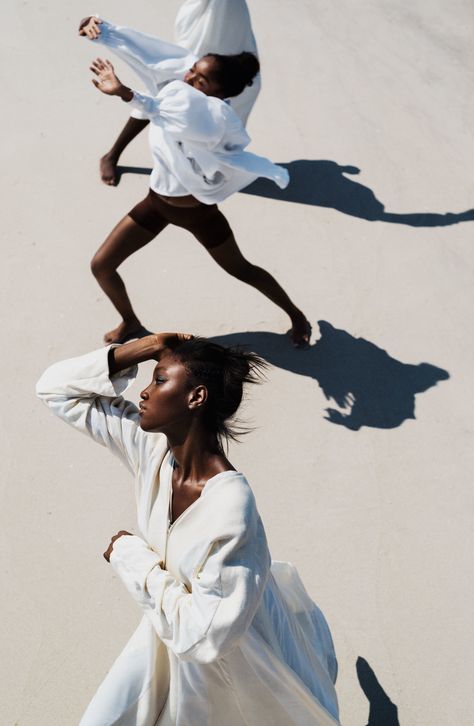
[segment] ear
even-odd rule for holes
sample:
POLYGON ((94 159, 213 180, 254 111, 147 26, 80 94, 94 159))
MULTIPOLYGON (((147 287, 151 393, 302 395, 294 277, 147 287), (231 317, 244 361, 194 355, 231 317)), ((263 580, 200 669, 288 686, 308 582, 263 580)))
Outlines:
POLYGON ((199 408, 204 405, 208 398, 208 392, 207 387, 201 384, 191 390, 188 397, 188 406, 190 410, 194 410, 199 408))

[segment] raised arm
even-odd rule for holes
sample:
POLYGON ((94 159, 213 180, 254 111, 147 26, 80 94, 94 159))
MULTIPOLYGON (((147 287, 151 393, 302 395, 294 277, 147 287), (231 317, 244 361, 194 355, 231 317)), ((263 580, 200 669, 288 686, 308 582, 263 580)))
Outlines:
POLYGON ((38 382, 36 389, 37 394, 54 414, 76 429, 88 435, 94 440, 112 451, 135 473, 146 446, 153 436, 142 431, 139 425, 138 408, 132 403, 124 399, 121 394, 132 384, 137 372, 137 365, 145 360, 158 359, 166 347, 185 337, 167 333, 154 335, 120 346, 100 349, 91 353, 54 364, 47 369, 38 382))
MULTIPOLYGON (((144 112, 148 117, 152 118, 170 134, 180 141, 188 141, 203 145, 208 149, 218 144, 226 131, 226 114, 232 113, 224 103, 218 99, 210 97, 181 81, 170 82, 156 97, 140 93, 123 84, 117 76, 111 62, 97 57, 91 64, 90 69, 95 75, 92 81, 96 88, 106 95, 117 96, 135 108, 144 112)), ((248 140, 248 136, 237 119, 240 130, 240 140, 244 146, 248 140)))
POLYGON ((185 49, 157 38, 126 27, 116 26, 94 15, 81 21, 78 34, 111 49, 117 56, 128 64, 141 79, 152 94, 156 94, 157 88, 162 84, 172 80, 181 78, 185 70, 194 62, 195 57, 185 49))

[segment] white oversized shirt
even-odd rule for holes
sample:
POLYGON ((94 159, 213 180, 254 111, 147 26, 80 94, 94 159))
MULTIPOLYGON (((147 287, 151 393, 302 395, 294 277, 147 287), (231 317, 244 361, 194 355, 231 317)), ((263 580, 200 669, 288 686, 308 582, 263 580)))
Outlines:
POLYGON ((83 716, 80 726, 154 726, 158 724, 213 726, 334 726, 339 723, 337 701, 334 688, 337 666, 331 637, 324 617, 307 594, 294 567, 286 563, 271 563, 265 533, 250 486, 243 475, 232 470, 213 476, 206 484, 200 497, 170 526, 173 460, 165 435, 144 432, 140 427, 137 407, 121 395, 133 380, 137 369, 129 369, 109 378, 107 348, 51 366, 37 383, 37 392, 55 415, 112 451, 125 463, 135 480, 138 526, 138 535, 120 537, 114 544, 111 564, 143 615, 142 621, 106 677, 83 716))
MULTIPOLYGON (((182 79, 192 60, 183 49, 181 55, 166 59, 170 47, 163 43, 162 56, 158 58, 147 47, 149 36, 102 21, 100 37, 95 41, 104 44, 129 64, 151 91, 151 96, 135 92, 131 104, 151 120, 149 136, 154 165, 149 184, 156 193, 168 196, 183 196, 190 194, 205 204, 218 203, 251 183, 260 176, 271 179, 281 188, 285 188, 289 181, 288 171, 265 158, 245 151, 250 139, 239 117, 225 101, 204 94, 183 81, 169 78, 182 79), (150 62, 150 54, 156 59, 155 63, 150 62)), ((152 39, 154 50, 156 39, 152 39)))

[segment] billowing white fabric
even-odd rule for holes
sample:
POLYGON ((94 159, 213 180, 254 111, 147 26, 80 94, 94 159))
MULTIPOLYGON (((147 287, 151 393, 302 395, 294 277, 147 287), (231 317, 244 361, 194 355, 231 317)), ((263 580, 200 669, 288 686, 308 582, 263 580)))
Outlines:
POLYGON ((264 531, 250 487, 242 474, 232 471, 217 474, 206 483, 201 496, 170 526, 169 522, 173 463, 165 435, 145 433, 140 428, 137 408, 120 395, 132 381, 137 370, 129 369, 109 378, 106 348, 92 353, 50 366, 37 384, 37 393, 57 416, 116 453, 135 477, 139 535, 121 537, 115 544, 110 562, 144 615, 140 625, 102 683, 81 720, 81 726, 150 726, 155 725, 198 726, 333 726, 339 722, 334 684, 337 667, 331 636, 324 617, 307 594, 292 564, 271 562, 264 531))
POLYGON ((158 95, 144 95, 135 91, 131 104, 151 120, 149 135, 154 164, 149 186, 157 193, 169 196, 183 196, 190 194, 205 204, 219 203, 235 192, 245 187, 259 177, 268 177, 284 189, 290 180, 287 170, 264 158, 244 150, 250 140, 238 116, 227 103, 217 98, 207 96, 182 81, 170 80, 171 75, 182 78, 189 63, 189 57, 183 54, 165 60, 166 53, 171 52, 169 44, 164 44, 161 60, 151 62, 150 57, 157 57, 147 49, 148 36, 129 29, 117 27, 103 20, 98 41, 107 46, 132 67, 149 89, 160 88, 158 95), (168 82, 162 82, 164 63, 168 82))
MULTIPOLYGON (((199 58, 208 53, 212 52, 224 55, 238 54, 244 51, 251 52, 258 57, 257 47, 251 24, 248 8, 245 0, 186 0, 181 6, 178 12, 175 23, 175 38, 178 45, 185 48, 199 58)), ((246 87, 240 95, 230 99, 230 103, 245 125, 262 85, 259 73, 251 86, 246 87)))

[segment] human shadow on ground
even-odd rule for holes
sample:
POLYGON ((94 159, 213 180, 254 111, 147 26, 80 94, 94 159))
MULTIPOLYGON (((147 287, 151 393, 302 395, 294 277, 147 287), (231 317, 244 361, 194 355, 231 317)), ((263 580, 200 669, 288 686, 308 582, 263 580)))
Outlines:
POLYGON ((356 663, 357 678, 362 689, 369 702, 369 717, 367 726, 400 726, 398 716, 398 711, 397 707, 390 699, 378 681, 372 669, 366 660, 359 656, 356 663))
POLYGON ((373 343, 362 338, 356 338, 346 331, 337 329, 325 321, 319 321, 321 337, 316 343, 303 350, 296 350, 292 348, 287 335, 268 332, 250 332, 234 333, 213 337, 215 341, 225 345, 242 345, 256 352, 273 365, 292 372, 315 379, 328 400, 333 403, 333 407, 327 408, 325 418, 330 422, 358 432, 363 426, 384 429, 399 427, 406 419, 415 419, 415 395, 427 390, 438 382, 449 378, 449 372, 428 363, 408 364, 398 361, 373 343))
POLYGON ((407 225, 415 227, 425 227, 446 226, 465 221, 474 221, 474 208, 460 213, 393 213, 385 211, 385 206, 376 197, 371 189, 345 175, 355 175, 361 172, 356 166, 344 166, 329 160, 296 160, 280 164, 287 169, 290 175, 290 182, 286 189, 280 189, 270 180, 260 178, 242 191, 244 193, 289 202, 332 208, 346 214, 371 221, 380 221, 407 225))
MULTIPOLYGON (((271 180, 260 178, 240 192, 247 194, 259 196, 277 200, 330 208, 352 216, 371 221, 381 221, 419 227, 449 226, 464 221, 474 221, 474 209, 458 213, 408 213, 402 214, 386 212, 384 206, 376 197, 371 189, 345 176, 347 174, 354 175, 360 173, 359 168, 352 166, 343 166, 333 161, 325 160, 297 160, 280 164, 290 172, 290 183, 286 189, 280 190, 271 180)), ((117 185, 122 175, 127 173, 149 175, 152 170, 146 167, 117 166, 117 185)))

